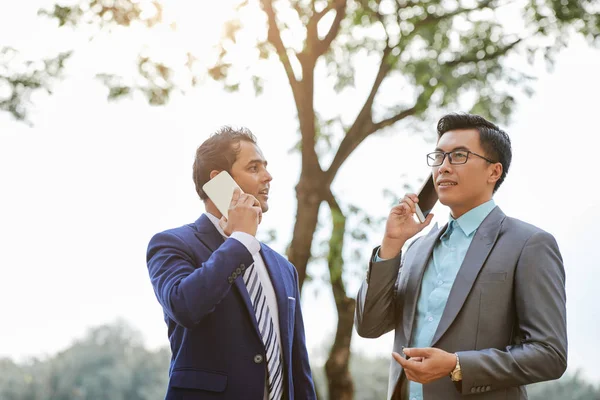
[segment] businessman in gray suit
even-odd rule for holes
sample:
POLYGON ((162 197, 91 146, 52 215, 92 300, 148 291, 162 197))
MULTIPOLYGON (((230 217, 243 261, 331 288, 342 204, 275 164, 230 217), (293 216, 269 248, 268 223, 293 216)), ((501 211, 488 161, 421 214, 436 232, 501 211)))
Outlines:
POLYGON ((480 116, 465 114, 449 114, 439 120, 437 149, 427 156, 440 202, 450 208, 449 223, 440 228, 435 227, 427 234, 411 242, 405 252, 401 251, 406 242, 426 227, 432 220, 431 213, 422 224, 413 219, 418 196, 409 193, 390 211, 381 245, 373 250, 366 279, 358 292, 355 325, 361 337, 375 338, 395 329, 394 349, 387 398, 406 400, 462 399, 513 400, 528 398, 524 385, 559 378, 565 371, 567 363, 565 272, 557 244, 552 235, 536 227, 505 215, 494 203, 493 195, 505 178, 511 162, 511 144, 507 134, 480 116))

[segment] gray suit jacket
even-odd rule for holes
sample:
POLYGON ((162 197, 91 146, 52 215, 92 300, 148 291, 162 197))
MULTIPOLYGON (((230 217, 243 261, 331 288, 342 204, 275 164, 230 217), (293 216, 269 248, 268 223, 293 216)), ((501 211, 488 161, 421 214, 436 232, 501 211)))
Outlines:
MULTIPOLYGON (((431 346, 459 355, 463 378, 461 385, 455 385, 450 378, 443 378, 423 386, 424 400, 468 398, 514 400, 527 398, 525 384, 560 378, 566 369, 567 355, 565 274, 561 256, 556 242, 552 235, 527 223, 508 217, 497 207, 486 218, 476 232, 455 280, 431 346)), ((439 228, 435 227, 428 234, 412 242, 405 254, 393 259, 370 264, 367 276, 358 293, 355 323, 359 335, 373 339, 395 329, 394 351, 401 352, 401 346, 409 346, 422 278, 435 244, 446 227, 439 228)), ((388 397, 398 398, 399 389, 405 378, 400 365, 392 360, 390 371, 388 397)))

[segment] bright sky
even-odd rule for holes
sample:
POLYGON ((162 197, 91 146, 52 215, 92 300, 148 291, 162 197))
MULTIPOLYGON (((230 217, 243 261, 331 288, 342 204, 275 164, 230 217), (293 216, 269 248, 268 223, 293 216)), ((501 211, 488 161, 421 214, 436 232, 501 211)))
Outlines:
MULTIPOLYGON (((283 253, 290 238, 295 210, 294 188, 298 175, 299 156, 286 153, 297 139, 294 110, 289 90, 279 69, 275 67, 262 97, 256 98, 249 91, 233 94, 224 93, 217 84, 210 83, 185 96, 177 96, 164 108, 150 108, 139 98, 108 104, 104 87, 92 77, 107 60, 124 63, 127 48, 136 48, 133 44, 104 38, 87 45, 84 39, 77 42, 80 50, 69 65, 68 76, 51 97, 37 96, 32 128, 12 120, 8 114, 0 114, 0 185, 2 189, 0 213, 0 297, 4 324, 1 330, 0 355, 22 360, 27 357, 50 355, 67 347, 90 327, 123 318, 140 330, 151 348, 168 344, 161 311, 150 286, 145 263, 146 246, 153 233, 194 221, 204 209, 195 192, 190 172, 195 148, 222 124, 245 125, 256 133, 273 175, 271 210, 265 215, 262 229, 276 229, 279 236, 273 247, 283 253)), ((598 163, 596 154, 600 144, 597 119, 600 84, 600 51, 590 49, 582 40, 576 40, 560 57, 552 74, 538 68, 535 97, 521 101, 511 124, 506 127, 513 141, 513 166, 495 200, 507 214, 528 221, 552 233, 558 240, 567 272, 569 347, 569 371, 581 370, 584 376, 600 382, 600 371, 595 360, 600 358, 599 265, 595 247, 600 214, 598 191, 592 188, 598 163)), ((433 147, 402 125, 361 144, 339 173, 333 188, 343 202, 359 205, 377 217, 387 214, 388 201, 380 195, 385 187, 402 195, 402 173, 414 182, 428 172, 423 155, 433 147)), ((49 1, 1 2, 0 25, 0 47, 9 44, 34 56, 64 45, 64 33, 55 34, 51 25, 35 18, 36 10, 49 1)), ((330 294, 308 284, 302 297, 309 349, 316 350, 332 339, 336 320, 330 294)), ((388 355, 391 350, 391 334, 373 341, 354 337, 353 349, 364 353, 388 355)), ((353 109, 353 95, 330 99, 323 95, 318 103, 353 109)), ((439 206, 435 218, 443 224, 448 211, 439 206)), ((360 282, 352 278, 348 284, 349 293, 354 294, 360 282)), ((378 238, 363 247, 367 255, 378 238)), ((323 275, 322 269, 315 267, 312 274, 323 275)), ((353 265, 363 272, 367 266, 353 265)))

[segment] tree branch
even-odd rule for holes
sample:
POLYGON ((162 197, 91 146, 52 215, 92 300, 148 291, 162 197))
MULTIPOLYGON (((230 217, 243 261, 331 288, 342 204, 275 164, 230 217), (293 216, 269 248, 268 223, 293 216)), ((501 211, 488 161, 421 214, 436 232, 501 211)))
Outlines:
POLYGON ((331 211, 333 226, 331 236, 329 242, 329 248, 328 261, 331 283, 335 301, 337 307, 347 297, 342 277, 343 265, 343 254, 342 254, 344 239, 346 219, 339 205, 329 189, 325 197, 331 211))
POLYGON ((273 8, 272 0, 261 0, 261 4, 265 13, 267 14, 268 20, 268 40, 275 48, 284 68, 293 92, 296 93, 298 82, 286 49, 281 38, 281 33, 277 24, 275 12, 273 8))
POLYGON ((460 14, 467 13, 473 11, 480 10, 486 8, 492 4, 496 0, 484 0, 475 7, 467 8, 459 8, 451 12, 442 15, 428 14, 428 16, 419 22, 415 23, 415 31, 420 27, 433 23, 437 23, 442 20, 446 19, 451 18, 460 14))
POLYGON ((388 58, 393 49, 387 45, 383 52, 378 71, 369 94, 364 104, 355 121, 340 144, 332 162, 327 172, 327 182, 332 182, 339 169, 343 163, 351 153, 369 133, 365 134, 365 132, 370 132, 373 126, 372 115, 372 110, 375 97, 381 85, 391 68, 388 58))
MULTIPOLYGON (((346 14, 346 10, 347 0, 335 0, 334 7, 336 11, 336 15, 334 20, 328 32, 323 40, 318 40, 316 47, 315 46, 316 58, 317 58, 328 50, 333 40, 337 37, 341 23, 344 18, 346 14)), ((323 17, 320 16, 317 21, 321 19, 323 17)))
POLYGON ((481 58, 477 58, 476 54, 471 54, 442 64, 443 66, 448 67, 454 67, 458 65, 463 64, 482 61, 492 60, 504 55, 524 39, 520 38, 505 46, 500 48, 496 51, 492 53, 488 54, 481 58))
POLYGON ((419 102, 418 100, 413 107, 404 110, 398 113, 391 117, 385 119, 377 123, 373 123, 372 131, 367 134, 371 134, 375 132, 391 125, 407 117, 415 114, 417 110, 417 105, 419 102))

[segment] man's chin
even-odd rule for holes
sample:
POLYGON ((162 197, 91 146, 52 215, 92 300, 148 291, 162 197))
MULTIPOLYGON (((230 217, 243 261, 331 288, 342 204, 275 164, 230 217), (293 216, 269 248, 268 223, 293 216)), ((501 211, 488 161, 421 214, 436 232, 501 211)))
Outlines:
POLYGON ((263 213, 267 212, 269 209, 269 205, 265 202, 260 202, 261 204, 261 209, 263 213))

